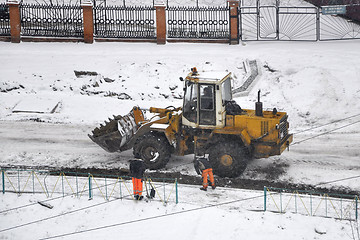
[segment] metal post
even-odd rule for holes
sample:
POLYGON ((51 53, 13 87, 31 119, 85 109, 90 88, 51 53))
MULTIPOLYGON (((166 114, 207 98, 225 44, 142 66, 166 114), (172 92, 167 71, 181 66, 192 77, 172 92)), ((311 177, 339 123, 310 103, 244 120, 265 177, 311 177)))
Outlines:
POLYGON ((297 202, 296 193, 295 196, 295 213, 297 213, 297 202))
POLYGON ((282 190, 280 190, 280 213, 282 213, 282 190))
POLYGON ((279 22, 279 4, 280 6, 279 0, 276 0, 276 37, 278 41, 279 39, 279 27, 280 29, 279 22))
POLYGON ((343 219, 343 207, 342 196, 340 200, 341 202, 341 210, 340 213, 341 211, 340 218, 341 219, 343 219))
POLYGON ((357 221, 358 217, 358 197, 357 195, 355 199, 356 201, 355 200, 356 204, 355 203, 356 207, 355 212, 356 218, 357 221))
POLYGON ((176 204, 178 204, 178 186, 177 177, 175 180, 176 196, 176 204))
POLYGON ((259 40, 260 30, 260 5, 259 1, 261 0, 257 0, 256 2, 257 16, 257 40, 259 40))
POLYGON ((326 211, 326 218, 327 216, 327 211, 328 213, 327 208, 327 195, 325 195, 325 203, 326 207, 325 205, 326 211))
POLYGON ((79 197, 78 183, 78 177, 76 172, 76 190, 77 188, 76 192, 76 196, 79 197))
POLYGON ((35 187, 34 184, 35 186, 34 181, 34 171, 32 171, 32 175, 33 189, 33 195, 35 192, 35 187))
POLYGON ((166 200, 165 187, 165 182, 163 178, 163 180, 164 194, 164 203, 166 200))
POLYGON ((264 186, 264 212, 266 212, 266 203, 267 195, 266 197, 267 191, 265 190, 267 190, 266 186, 264 186))
POLYGON ((107 193, 107 179, 105 175, 105 191, 106 195, 105 193, 106 199, 107 200, 108 200, 107 193))
POLYGON ((312 217, 312 194, 310 194, 310 204, 311 206, 310 207, 311 211, 310 212, 312 217))
POLYGON ((5 172, 6 171, 2 170, 2 191, 4 195, 5 193, 5 172))
POLYGON ((89 200, 92 199, 92 187, 91 176, 89 172, 88 174, 89 188, 89 200))
POLYGON ((20 170, 18 170, 18 190, 19 188, 18 193, 20 196, 20 190, 21 192, 20 187, 20 178, 19 174, 20 170))
POLYGON ((316 41, 319 41, 320 39, 320 9, 318 6, 316 13, 316 41))
POLYGON ((122 199, 122 193, 121 184, 121 180, 119 178, 120 185, 119 183, 120 189, 120 199, 122 199))
POLYGON ((64 198, 64 178, 63 180, 64 176, 64 173, 61 172, 60 175, 61 173, 62 181, 62 192, 64 198))

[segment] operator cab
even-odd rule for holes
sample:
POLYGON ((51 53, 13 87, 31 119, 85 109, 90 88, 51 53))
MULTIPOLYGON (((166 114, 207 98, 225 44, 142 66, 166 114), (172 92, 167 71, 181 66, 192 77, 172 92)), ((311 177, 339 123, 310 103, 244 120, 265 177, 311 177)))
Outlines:
POLYGON ((204 72, 198 73, 195 67, 188 75, 185 80, 184 95, 183 110, 182 123, 187 126, 208 129, 221 128, 225 126, 225 116, 226 118, 225 103, 232 100, 231 83, 231 73, 223 72, 204 72))

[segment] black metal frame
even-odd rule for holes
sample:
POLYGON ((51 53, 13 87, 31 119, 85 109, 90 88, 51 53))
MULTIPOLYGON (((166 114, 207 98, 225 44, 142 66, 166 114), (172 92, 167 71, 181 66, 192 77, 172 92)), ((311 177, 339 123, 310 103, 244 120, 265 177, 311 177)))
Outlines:
POLYGON ((10 36, 10 27, 9 12, 9 8, 7 4, 0 3, 0 36, 10 36))
POLYGON ((143 6, 144 7, 113 7, 96 6, 94 9, 94 32, 96 37, 103 38, 127 38, 156 39, 155 13, 155 8, 143 6))
POLYGON ((239 25, 240 39, 243 41, 265 40, 300 41, 317 41, 332 40, 355 39, 360 39, 360 25, 346 19, 341 16, 325 15, 321 13, 321 8, 317 7, 288 7, 280 6, 280 2, 276 1, 275 5, 263 6, 260 5, 260 0, 256 0, 256 6, 250 7, 240 7, 239 14, 240 23, 239 25))
MULTIPOLYGON (((230 6, 203 7, 171 6, 166 7, 167 31, 167 38, 172 39, 227 40, 232 42, 238 39, 245 41, 264 40, 269 41, 273 40, 290 41, 318 41, 352 39, 360 39, 360 25, 340 16, 326 15, 322 13, 321 7, 288 7, 280 5, 280 0, 275 0, 273 5, 261 5, 259 0, 254 0, 256 6, 238 7, 238 16, 230 16, 230 6), (230 39, 230 22, 232 17, 238 18, 238 31, 239 35, 237 39, 230 39)), ((94 29, 95 37, 102 38, 156 39, 156 15, 154 6, 138 6, 126 7, 106 6, 106 1, 104 0, 98 6, 94 5, 94 29)), ((44 4, 20 4, 21 28, 21 36, 60 37, 75 37, 80 38, 84 37, 83 22, 83 11, 81 6, 44 4)), ((7 4, 0 4, 0 36, 10 36, 9 8, 7 4)))
POLYGON ((230 35, 230 28, 229 7, 168 7, 166 13, 167 11, 167 38, 178 38, 201 39, 229 39, 230 35))
POLYGON ((21 26, 21 32, 23 36, 30 36, 53 37, 84 37, 83 22, 83 11, 80 6, 64 5, 54 5, 24 4, 20 4, 21 26))

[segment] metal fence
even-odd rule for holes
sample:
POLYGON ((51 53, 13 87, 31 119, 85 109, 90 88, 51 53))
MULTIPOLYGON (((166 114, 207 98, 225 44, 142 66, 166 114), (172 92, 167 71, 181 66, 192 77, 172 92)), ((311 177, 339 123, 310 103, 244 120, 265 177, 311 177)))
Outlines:
POLYGON ((288 7, 277 5, 264 6, 260 5, 252 7, 239 7, 239 26, 240 38, 242 41, 265 40, 301 41, 314 41, 352 39, 360 39, 360 25, 353 22, 338 15, 328 15, 323 12, 321 7, 288 7))
POLYGON ((0 3, 0 36, 10 36, 10 29, 9 12, 9 8, 7 4, 2 3, 1 5, 0 3))
POLYGON ((94 30, 96 37, 109 38, 131 38, 152 39, 156 39, 155 14, 155 8, 151 7, 112 7, 96 6, 94 9, 94 30))
POLYGON ((83 14, 81 6, 61 5, 51 5, 29 4, 20 4, 21 26, 21 32, 23 36, 31 36, 54 37, 83 37, 84 33, 83 28, 83 14))
POLYGON ((350 39, 360 39, 360 25, 339 16, 328 15, 320 14, 319 23, 320 35, 319 40, 329 40, 350 39))
POLYGON ((358 220, 358 208, 359 196, 355 195, 332 194, 328 193, 323 193, 312 191, 291 190, 287 189, 278 188, 264 187, 264 211, 271 211, 279 213, 284 213, 289 212, 298 213, 310 216, 332 217, 337 219, 354 220, 358 220))
MULTIPOLYGON (((80 198, 87 198, 91 199, 95 197, 101 197, 107 201, 115 198, 126 199, 134 199, 131 177, 127 176, 107 175, 100 174, 82 173, 71 172, 30 170, 14 169, 1 169, 0 184, 2 193, 11 192, 19 195, 28 193, 35 194, 42 194, 47 198, 74 196, 80 198)), ((145 178, 143 196, 149 195, 152 188, 156 195, 151 200, 160 201, 164 204, 171 202, 178 203, 178 194, 177 179, 157 178, 145 178)))
MULTIPOLYGON (((344 18, 340 15, 329 15, 320 7, 298 6, 285 6, 283 2, 274 0, 268 5, 261 5, 260 0, 255 0, 250 3, 256 6, 242 4, 238 10, 239 40, 246 41, 262 40, 269 41, 314 41, 352 39, 360 39, 360 25, 344 18)), ((205 7, 197 6, 177 6, 169 5, 166 9, 167 39, 230 39, 230 17, 228 6, 209 6, 205 7)), ((156 15, 154 6, 106 6, 105 1, 96 1, 94 7, 94 29, 95 37, 102 38, 156 39, 156 15)), ((76 37, 80 38, 84 37, 83 22, 83 11, 81 6, 44 4, 20 4, 21 22, 21 36, 48 37, 76 37)), ((10 36, 10 28, 8 8, 7 4, 0 4, 0 36, 10 36)), ((200 5, 198 1, 192 0, 192 4, 200 5)))
POLYGON ((182 38, 215 39, 229 39, 229 7, 167 7, 167 38, 182 38))

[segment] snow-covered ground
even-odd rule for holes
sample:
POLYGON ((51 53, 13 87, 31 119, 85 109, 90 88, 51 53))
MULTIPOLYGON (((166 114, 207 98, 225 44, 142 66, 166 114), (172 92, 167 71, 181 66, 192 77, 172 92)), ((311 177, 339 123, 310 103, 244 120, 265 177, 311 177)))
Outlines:
MULTIPOLYGON (((234 46, 218 44, 169 44, 162 46, 144 43, 95 43, 91 45, 80 43, 0 43, 0 166, 28 166, 126 168, 132 155, 131 151, 114 154, 107 153, 86 136, 94 127, 114 114, 126 114, 135 104, 143 108, 173 106, 181 106, 182 84, 178 78, 187 74, 191 67, 197 66, 198 70, 231 71, 235 80, 240 81, 244 75, 243 62, 247 59, 256 59, 263 65, 261 78, 247 96, 234 98, 244 108, 254 108, 258 88, 262 93, 261 99, 265 108, 275 108, 288 112, 291 131, 295 133, 293 146, 280 156, 251 161, 242 178, 268 179, 265 169, 275 169, 280 165, 285 172, 270 180, 310 184, 317 184, 359 175, 360 134, 359 130, 360 112, 360 41, 340 41, 332 42, 251 42, 234 46), (76 76, 74 71, 96 72, 98 74, 76 76), (302 142, 308 138, 325 133, 337 128, 342 129, 302 142), (43 113, 15 112, 30 110, 43 113), (325 125, 302 133, 305 129, 325 125), (344 118, 348 119, 330 124, 326 124, 344 118)), ((252 239, 348 239, 352 239, 351 228, 348 222, 291 214, 279 215, 272 213, 252 212, 262 205, 262 198, 257 201, 245 201, 233 209, 231 204, 223 207, 217 207, 145 221, 141 225, 133 223, 75 236, 68 238, 123 238, 198 239, 205 237, 212 239, 232 239, 246 236, 252 239), (325 229, 326 234, 316 234, 316 227, 318 232, 325 229), (142 233, 137 233, 135 228, 140 228, 142 233)), ((206 206, 214 200, 218 203, 228 201, 227 196, 234 195, 234 199, 243 199, 256 193, 245 193, 239 190, 220 189, 205 194, 194 187, 181 204, 164 206, 157 203, 135 203, 131 201, 117 201, 73 215, 15 230, 0 234, 3 239, 28 239, 27 235, 30 230, 34 239, 106 225, 119 223, 187 210, 197 206, 206 206)), ((1 213, 0 223, 1 229, 32 220, 94 204, 98 199, 91 201, 66 198, 56 202, 52 211, 39 206, 13 212, 1 213)), ((192 158, 188 157, 173 157, 164 171, 176 171, 186 174, 195 175, 191 162, 192 158)), ((1 210, 36 201, 38 196, 17 196, 7 193, 1 196, 1 210)), ((325 185, 346 187, 358 192, 360 187, 358 178, 325 185)), ((178 190, 186 192, 181 185, 178 190)))
POLYGON ((208 193, 200 192, 196 186, 182 185, 179 204, 171 203, 165 206, 160 201, 142 202, 135 202, 129 199, 105 201, 100 197, 89 200, 70 197, 61 198, 48 202, 53 208, 49 209, 36 203, 42 198, 38 195, 23 195, 19 197, 14 194, 7 193, 0 198, 1 205, 0 212, 0 239, 52 239, 53 236, 57 239, 165 239, 239 239, 245 237, 251 239, 285 240, 290 238, 295 239, 320 239, 324 240, 343 239, 354 239, 351 226, 356 224, 352 222, 336 220, 332 218, 313 217, 290 213, 282 214, 261 211, 262 193, 258 192, 219 188, 208 193), (5 209, 9 209, 30 204, 30 206, 12 211, 1 212, 5 209), (218 203, 231 203, 218 206, 210 206, 218 203))

